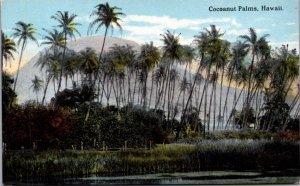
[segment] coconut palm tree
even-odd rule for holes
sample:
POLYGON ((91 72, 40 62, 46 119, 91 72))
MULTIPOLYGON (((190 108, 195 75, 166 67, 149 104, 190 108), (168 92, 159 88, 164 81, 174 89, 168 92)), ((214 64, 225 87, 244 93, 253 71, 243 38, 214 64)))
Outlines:
POLYGON ((13 53, 17 52, 16 45, 14 41, 6 36, 2 31, 1 34, 2 32, 1 37, 2 37, 1 40, 2 44, 1 45, 1 73, 3 70, 3 61, 5 60, 7 66, 7 61, 10 59, 14 59, 14 57, 13 53))
MULTIPOLYGON (((259 52, 260 52, 261 45, 265 45, 267 43, 266 41, 266 37, 270 36, 267 34, 263 35, 262 37, 258 38, 256 31, 252 28, 249 28, 249 35, 244 35, 238 36, 243 39, 244 39, 245 42, 248 43, 252 53, 252 57, 251 62, 249 68, 249 75, 247 93, 246 100, 244 104, 245 109, 250 107, 251 99, 250 101, 252 87, 251 86, 251 81, 253 78, 253 71, 254 67, 255 57, 257 57, 259 52)), ((246 112, 247 111, 243 112, 246 113, 246 112)))
MULTIPOLYGON (((115 25, 121 30, 123 29, 122 28, 119 22, 122 20, 118 17, 121 16, 125 16, 125 14, 118 11, 122 9, 115 6, 111 7, 107 1, 105 4, 99 4, 95 6, 95 10, 91 13, 90 18, 95 16, 94 20, 90 23, 88 30, 88 34, 90 31, 92 34, 92 30, 95 25, 96 27, 95 33, 96 32, 98 32, 101 27, 105 25, 105 31, 102 46, 98 60, 101 62, 104 49, 106 39, 109 28, 113 31, 114 24, 115 25)), ((90 103, 88 109, 86 116, 85 121, 87 121, 89 117, 90 109, 90 103)), ((98 72, 95 79, 97 79, 99 75, 98 76, 98 72)), ((93 82, 94 86, 95 82, 93 82)))
POLYGON ((93 75, 97 71, 99 67, 98 58, 95 50, 91 48, 87 47, 79 52, 79 61, 80 59, 79 67, 80 71, 87 75, 87 78, 90 84, 93 80, 92 74, 93 75))
MULTIPOLYGON (((197 48, 199 51, 200 58, 200 62, 198 66, 196 74, 200 74, 200 70, 205 66, 204 63, 205 56, 207 53, 209 46, 209 42, 210 42, 208 33, 204 32, 200 32, 200 34, 193 37, 195 38, 193 42, 195 43, 197 48)), ((194 88, 197 81, 197 78, 194 78, 194 81, 191 87, 189 95, 186 103, 184 107, 183 106, 183 111, 182 115, 185 116, 187 111, 188 106, 191 99, 194 88)), ((202 96, 198 109, 198 114, 199 114, 202 101, 202 96)), ((185 122, 182 118, 181 120, 181 125, 185 122)), ((205 126, 204 128, 204 135, 205 133, 205 126)), ((204 87, 203 91, 205 89, 204 87)), ((204 95, 203 92, 202 95, 204 95)), ((206 88, 206 85, 205 86, 206 88)))
POLYGON ((98 32, 101 27, 104 26, 105 26, 105 30, 104 37, 101 50, 99 57, 99 61, 100 61, 102 56, 106 39, 107 34, 109 29, 111 29, 113 32, 113 27, 116 26, 121 30, 122 30, 122 28, 120 24, 121 18, 118 16, 125 16, 125 14, 121 12, 118 11, 123 9, 120 8, 115 6, 111 7, 107 1, 105 4, 99 4, 95 6, 95 10, 91 13, 90 18, 93 17, 95 17, 93 21, 90 24, 88 29, 88 33, 91 32, 92 32, 93 27, 96 26, 96 28, 95 32, 98 32))
POLYGON ((47 30, 48 29, 42 29, 48 34, 44 36, 43 40, 45 40, 40 44, 49 46, 49 49, 45 53, 41 55, 39 59, 35 65, 40 67, 41 70, 45 70, 46 74, 44 93, 42 101, 42 104, 44 104, 45 98, 47 92, 48 86, 52 78, 56 77, 57 75, 57 70, 62 68, 61 63, 59 66, 60 57, 62 56, 61 51, 65 45, 66 40, 65 39, 63 32, 59 32, 56 28, 51 31, 47 30))
MULTIPOLYGON (((140 66, 142 72, 145 78, 144 80, 143 93, 143 98, 144 102, 143 103, 143 107, 145 108, 147 104, 147 85, 148 73, 159 63, 160 59, 160 53, 158 48, 153 45, 153 42, 150 42, 150 44, 147 43, 141 46, 141 51, 138 57, 138 59, 140 66)), ((152 88, 151 90, 150 99, 150 103, 148 104, 151 104, 151 100, 152 88)))
MULTIPOLYGON (((167 61, 166 75, 165 86, 165 94, 163 99, 164 101, 163 106, 162 106, 164 111, 165 101, 167 96, 168 108, 171 103, 171 99, 170 101, 171 96, 170 85, 170 72, 173 68, 174 70, 174 64, 181 61, 183 56, 183 48, 179 41, 179 38, 180 34, 178 35, 173 34, 168 30, 166 30, 168 31, 161 35, 162 37, 163 46, 162 49, 163 51, 162 58, 167 61)), ((168 120, 170 115, 170 110, 168 110, 168 120)))
POLYGON ((52 50, 54 55, 55 54, 58 53, 60 48, 62 49, 65 46, 66 42, 63 32, 60 32, 56 29, 51 30, 53 31, 46 30, 48 29, 42 29, 49 35, 45 35, 43 39, 44 41, 40 44, 43 45, 48 45, 50 50, 52 50))
MULTIPOLYGON (((44 71, 45 73, 45 82, 43 96, 41 104, 44 104, 45 99, 48 88, 48 86, 51 80, 54 82, 57 79, 58 79, 59 74, 61 66, 59 62, 59 61, 61 54, 62 53, 53 54, 53 53, 49 51, 45 51, 45 52, 40 54, 39 58, 36 63, 35 66, 39 66, 41 71, 44 71)), ((54 87, 55 87, 55 83, 54 83, 54 87)))
POLYGON ((31 23, 25 23, 21 21, 20 21, 16 23, 16 27, 14 29, 13 27, 14 33, 13 32, 12 37, 17 39, 17 45, 20 46, 21 44, 21 50, 18 65, 17 72, 14 84, 13 90, 15 91, 15 90, 17 83, 19 74, 20 66, 23 54, 24 51, 29 40, 33 41, 34 42, 38 45, 38 42, 35 37, 36 30, 35 29, 31 23))
MULTIPOLYGON (((75 17, 76 19, 77 15, 73 14, 70 15, 68 11, 60 12, 62 11, 57 11, 57 13, 53 16, 50 17, 58 22, 57 28, 58 27, 62 29, 62 30, 64 41, 63 53, 61 62, 61 66, 63 67, 64 65, 65 55, 67 47, 67 41, 68 37, 72 39, 74 38, 75 40, 75 34, 78 34, 80 37, 80 34, 76 28, 78 26, 82 24, 80 24, 75 22, 75 17)), ((57 90, 57 94, 60 90, 63 73, 63 68, 61 68, 60 74, 59 77, 59 81, 57 90)))
MULTIPOLYGON (((234 77, 234 74, 241 70, 242 68, 241 69, 244 60, 249 51, 249 45, 243 42, 239 41, 237 43, 236 42, 232 48, 232 60, 231 60, 227 69, 227 74, 228 84, 226 93, 225 100, 223 107, 223 111, 222 115, 224 119, 226 118, 225 115, 226 109, 227 111, 227 106, 229 91, 230 90, 232 81, 234 77)), ((222 126, 223 128, 224 121, 223 119, 222 126)))
POLYGON ((43 82, 39 77, 35 75, 34 80, 33 78, 31 87, 36 94, 36 100, 38 104, 38 92, 42 89, 43 83, 43 82))

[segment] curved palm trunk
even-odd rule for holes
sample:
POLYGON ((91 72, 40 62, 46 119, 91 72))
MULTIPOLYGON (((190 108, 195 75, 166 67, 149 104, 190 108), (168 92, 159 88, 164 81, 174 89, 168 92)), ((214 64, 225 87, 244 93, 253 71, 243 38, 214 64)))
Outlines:
POLYGON ((59 82, 56 95, 57 95, 60 90, 62 79, 63 73, 63 69, 64 65, 65 55, 67 44, 67 38, 66 33, 64 34, 65 38, 65 42, 64 46, 62 59, 61 64, 61 66, 59 78, 59 82))
POLYGON ((16 87, 16 86, 18 79, 20 68, 20 66, 23 54, 25 46, 25 42, 24 40, 22 44, 21 53, 19 59, 17 71, 16 78, 14 84, 13 90, 15 91, 16 87))
MULTIPOLYGON (((232 110, 235 110, 237 104, 241 96, 244 91, 245 87, 245 85, 244 85, 238 96, 238 97, 234 105, 232 110)), ((225 127, 226 128, 230 125, 231 121, 230 118, 231 120, 232 115, 230 115, 230 116, 227 120, 225 127)))
POLYGON ((48 87, 49 84, 51 79, 50 77, 47 77, 46 83, 43 95, 42 102, 42 106, 44 103, 45 99, 48 87))
POLYGON ((229 84, 227 88, 225 99, 225 102, 223 106, 223 110, 222 117, 223 115, 222 127, 223 129, 224 120, 226 117, 225 116, 225 112, 227 109, 227 103, 228 99, 229 91, 231 87, 231 81, 232 83, 234 69, 233 68, 231 75, 230 74, 229 84))
MULTIPOLYGON (((183 112, 183 116, 185 116, 187 108, 191 99, 193 92, 196 81, 196 79, 195 77, 191 88, 190 93, 185 106, 183 112)), ((202 64, 204 59, 204 53, 202 53, 201 56, 201 60, 198 68, 196 74, 199 74, 201 67, 202 64)), ((184 122, 181 120, 180 124, 181 124, 184 122)))
POLYGON ((251 81, 253 70, 253 68, 255 55, 253 52, 252 57, 250 69, 249 75, 248 86, 246 99, 243 105, 243 108, 247 109, 245 113, 244 111, 243 118, 243 126, 246 126, 244 125, 246 117, 246 113, 250 107, 251 99, 250 100, 251 90, 251 81))

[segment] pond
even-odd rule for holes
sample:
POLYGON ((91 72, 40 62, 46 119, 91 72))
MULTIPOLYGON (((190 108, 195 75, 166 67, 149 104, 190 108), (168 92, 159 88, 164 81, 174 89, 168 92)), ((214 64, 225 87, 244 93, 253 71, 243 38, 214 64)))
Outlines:
POLYGON ((63 185, 65 184, 70 185, 70 184, 74 185, 78 184, 91 185, 124 184, 167 184, 196 184, 194 185, 203 184, 300 184, 300 170, 290 170, 286 171, 275 171, 261 172, 249 171, 245 172, 231 171, 205 171, 199 172, 177 173, 169 173, 149 174, 141 175, 119 176, 99 176, 93 175, 88 177, 80 178, 53 178, 49 178, 45 180, 24 180, 20 182, 16 183, 11 182, 6 184, 31 184, 29 185, 40 184, 63 185))

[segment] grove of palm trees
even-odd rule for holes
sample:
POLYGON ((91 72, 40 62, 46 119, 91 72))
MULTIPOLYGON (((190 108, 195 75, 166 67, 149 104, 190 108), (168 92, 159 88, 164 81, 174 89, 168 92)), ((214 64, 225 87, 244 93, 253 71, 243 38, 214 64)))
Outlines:
POLYGON ((88 177, 92 175, 118 176, 160 173, 198 172, 213 171, 257 171, 260 177, 285 176, 290 169, 289 178, 295 178, 300 169, 299 152, 299 114, 300 110, 299 77, 299 52, 283 43, 281 48, 273 48, 268 40, 273 35, 257 33, 255 28, 249 28, 247 36, 242 34, 233 42, 225 40, 226 31, 213 24, 209 27, 195 32, 193 42, 189 45, 182 44, 180 36, 185 34, 167 30, 160 35, 162 46, 157 46, 150 40, 137 48, 132 46, 115 44, 107 50, 104 49, 112 34, 122 30, 122 20, 127 16, 120 7, 112 6, 107 2, 96 5, 90 14, 91 23, 86 31, 89 35, 102 34, 99 51, 89 46, 78 52, 69 47, 69 42, 76 42, 84 33, 77 31, 82 25, 77 22, 77 15, 67 11, 53 12, 51 19, 58 23, 51 28, 36 30, 33 24, 20 21, 16 23, 13 34, 9 36, 2 32, 1 65, 8 66, 18 53, 18 67, 15 74, 10 74, 2 70, 3 156, 4 182, 41 183, 52 178, 54 184, 62 183, 55 177, 88 177), (39 69, 40 74, 32 74, 31 84, 28 88, 28 94, 34 94, 36 98, 19 104, 16 89, 19 85, 20 64, 28 42, 36 43, 40 47, 44 47, 34 65, 39 69), (43 40, 39 43, 35 36, 39 33, 43 35, 43 40), (280 172, 275 174, 270 170, 276 170, 280 172), (104 33, 99 32, 104 28, 104 33))

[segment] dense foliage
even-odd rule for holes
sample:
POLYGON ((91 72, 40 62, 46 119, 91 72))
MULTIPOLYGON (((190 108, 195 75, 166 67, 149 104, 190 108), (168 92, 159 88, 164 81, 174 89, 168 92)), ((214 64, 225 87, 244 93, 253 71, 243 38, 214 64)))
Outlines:
POLYGON ((290 169, 295 169, 299 168, 299 143, 295 142, 260 140, 224 140, 220 141, 208 140, 200 141, 195 145, 179 144, 158 145, 151 150, 142 149, 134 150, 129 149, 124 151, 110 152, 112 151, 86 151, 50 152, 42 152, 35 154, 29 152, 17 153, 12 152, 4 154, 4 166, 5 172, 4 177, 6 181, 11 180, 31 180, 35 182, 44 181, 55 176, 59 177, 64 176, 86 176, 91 174, 108 175, 125 175, 154 173, 164 173, 213 170, 247 170, 270 171, 290 169))
POLYGON ((7 149, 37 149, 41 150, 46 149, 70 149, 75 148, 79 149, 83 147, 85 149, 97 148, 98 149, 103 148, 103 144, 109 148, 122 148, 126 143, 127 147, 143 147, 151 142, 153 144, 167 142, 167 138, 168 132, 163 129, 164 118, 154 111, 147 111, 139 108, 125 107, 118 111, 117 107, 111 106, 104 108, 99 105, 93 105, 91 111, 91 118, 88 122, 84 123, 83 122, 87 108, 86 104, 74 109, 66 108, 62 107, 58 108, 31 103, 30 102, 22 106, 16 106, 9 111, 4 119, 3 132, 4 141, 7 145, 7 149))

